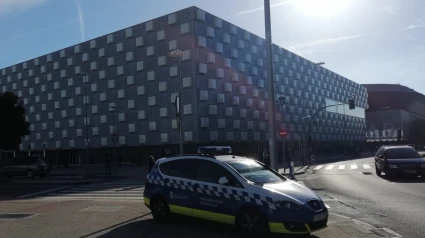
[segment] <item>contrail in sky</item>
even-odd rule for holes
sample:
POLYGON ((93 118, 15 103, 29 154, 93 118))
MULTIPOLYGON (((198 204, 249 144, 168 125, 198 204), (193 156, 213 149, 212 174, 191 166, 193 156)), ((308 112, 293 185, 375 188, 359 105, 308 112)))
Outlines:
MULTIPOLYGON (((260 8, 256 8, 240 12, 237 13, 232 15, 233 16, 235 16, 247 14, 259 11, 261 11, 265 8, 263 7, 258 7, 260 8)), ((270 7, 275 7, 288 4, 295 2, 295 0, 288 0, 286 1, 270 5, 270 7)))
POLYGON ((85 41, 85 30, 83 14, 82 12, 81 5, 79 1, 80 0, 76 0, 76 5, 78 13, 78 17, 79 25, 81 40, 82 42, 85 41))

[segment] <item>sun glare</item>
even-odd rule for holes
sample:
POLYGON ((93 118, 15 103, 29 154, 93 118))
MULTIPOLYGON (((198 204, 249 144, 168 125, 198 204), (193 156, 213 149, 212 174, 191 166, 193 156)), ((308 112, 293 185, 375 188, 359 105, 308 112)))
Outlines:
POLYGON ((321 17, 328 17, 338 13, 341 10, 348 5, 351 0, 297 0, 296 3, 298 10, 307 15, 321 17))

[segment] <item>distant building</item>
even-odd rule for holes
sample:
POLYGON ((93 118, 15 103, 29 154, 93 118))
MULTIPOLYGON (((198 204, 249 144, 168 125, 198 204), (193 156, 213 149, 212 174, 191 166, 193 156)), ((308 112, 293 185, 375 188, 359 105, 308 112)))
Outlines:
MULTIPOLYGON (((267 81, 265 40, 194 6, 149 21, 5 68, 0 70, 0 92, 13 91, 23 100, 31 127, 31 135, 27 136, 21 146, 21 150, 42 150, 44 144, 48 150, 73 153, 84 148, 85 130, 85 105, 83 101, 85 90, 81 73, 88 73, 89 82, 87 86, 88 94, 89 135, 91 151, 112 148, 113 114, 118 138, 117 148, 127 148, 123 153, 136 149, 142 154, 141 150, 174 146, 178 149, 179 137, 174 102, 181 83, 183 88, 183 123, 185 144, 189 149, 201 144, 245 145, 234 151, 250 150, 261 143, 267 144, 268 136, 267 81), (179 59, 167 57, 169 51, 178 48, 184 51, 181 61, 181 79, 179 79, 179 59), (115 115, 110 112, 110 104, 116 104, 115 115)), ((276 96, 286 96, 284 112, 278 101, 276 104, 278 125, 275 132, 282 128, 288 129, 287 146, 299 146, 308 136, 308 121, 305 117, 322 107, 347 101, 351 95, 355 95, 357 108, 349 111, 348 106, 331 107, 319 114, 312 126, 313 141, 317 143, 365 142, 365 110, 367 103, 366 88, 348 79, 278 46, 273 44, 273 58, 276 96)), ((185 151, 194 153, 193 148, 185 151)))
POLYGON ((398 143, 422 145, 425 143, 424 137, 425 135, 425 120, 425 96, 405 86, 397 84, 365 84, 368 94, 368 101, 369 107, 366 112, 367 132, 367 141, 371 143, 398 143))

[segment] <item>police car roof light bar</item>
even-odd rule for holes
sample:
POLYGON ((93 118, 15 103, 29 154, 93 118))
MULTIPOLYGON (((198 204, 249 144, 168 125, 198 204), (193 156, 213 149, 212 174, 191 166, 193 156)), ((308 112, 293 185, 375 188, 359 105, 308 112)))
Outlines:
POLYGON ((229 146, 201 146, 199 147, 198 148, 198 154, 231 154, 232 152, 232 148, 229 146))

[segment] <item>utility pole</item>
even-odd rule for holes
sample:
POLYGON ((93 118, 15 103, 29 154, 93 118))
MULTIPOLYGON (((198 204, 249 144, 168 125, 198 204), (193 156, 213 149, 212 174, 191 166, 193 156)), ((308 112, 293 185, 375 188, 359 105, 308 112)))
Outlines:
POLYGON ((275 170, 278 170, 276 144, 275 108, 274 104, 275 100, 274 87, 272 49, 271 21, 270 10, 270 0, 264 0, 265 25, 266 47, 267 58, 268 88, 268 111, 269 133, 269 143, 270 167, 275 170))

